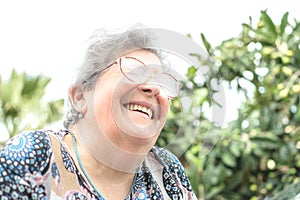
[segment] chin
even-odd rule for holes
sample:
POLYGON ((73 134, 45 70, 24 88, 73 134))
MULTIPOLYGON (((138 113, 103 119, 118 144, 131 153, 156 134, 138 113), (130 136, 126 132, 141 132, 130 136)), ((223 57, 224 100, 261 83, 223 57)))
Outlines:
POLYGON ((157 135, 153 137, 141 137, 127 136, 128 143, 126 145, 126 150, 131 152, 134 153, 148 153, 149 151, 154 145, 158 137, 158 135, 157 135))

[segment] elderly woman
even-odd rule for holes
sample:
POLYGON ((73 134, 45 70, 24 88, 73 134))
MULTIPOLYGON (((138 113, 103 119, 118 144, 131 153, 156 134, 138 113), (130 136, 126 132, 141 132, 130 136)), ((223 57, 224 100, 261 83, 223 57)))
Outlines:
POLYGON ((66 130, 42 130, 22 133, 10 140, 1 150, 0 169, 0 197, 10 199, 107 199, 111 200, 130 199, 196 199, 189 181, 179 160, 172 154, 166 150, 154 146, 157 139, 165 123, 169 109, 169 99, 178 96, 179 84, 174 71, 164 65, 159 51, 150 48, 153 36, 147 29, 131 28, 126 30, 110 31, 99 30, 91 37, 86 54, 75 81, 69 89, 69 104, 64 123, 66 130))

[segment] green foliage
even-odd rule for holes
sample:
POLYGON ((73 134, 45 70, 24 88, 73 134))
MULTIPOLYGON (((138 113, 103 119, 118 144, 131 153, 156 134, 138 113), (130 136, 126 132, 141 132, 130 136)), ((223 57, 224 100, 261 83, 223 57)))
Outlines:
MULTIPOLYGON (((171 109, 171 117, 159 141, 169 142, 167 138, 171 138, 172 131, 179 129, 183 138, 191 132, 190 124, 201 123, 196 134, 186 151, 181 157, 196 193, 200 199, 262 199, 266 198, 283 199, 290 199, 300 193, 299 183, 300 171, 300 57, 300 23, 296 20, 290 20, 288 13, 284 14, 279 25, 275 24, 266 11, 262 11, 258 24, 254 25, 251 19, 249 23, 242 24, 242 30, 240 36, 232 38, 213 48, 202 33, 201 37, 211 60, 198 60, 210 68, 205 84, 210 92, 205 92, 203 87, 195 82, 195 70, 192 66, 188 72, 187 76, 192 84, 184 83, 192 87, 184 87, 183 92, 190 95, 191 102, 188 112, 196 108, 200 110, 196 115, 186 112, 181 112, 180 120, 178 116, 180 110, 171 109), (214 93, 211 86, 212 79, 224 80, 242 96, 246 98, 239 110, 239 115, 237 119, 221 130, 221 138, 218 133, 220 129, 213 123, 205 117, 205 111, 200 108, 205 104, 213 105, 215 101, 211 99, 209 93, 214 93)), ((170 150, 176 152, 183 143, 183 139, 170 150)), ((191 141, 186 139, 186 143, 191 141)))
MULTIPOLYGON (((14 70, 13 70, 7 82, 0 77, 0 103, 1 107, 0 112, 0 122, 1 126, 5 127, 9 138, 24 130, 36 129, 43 128, 47 124, 59 120, 62 114, 63 99, 55 100, 48 102, 44 102, 43 96, 44 96, 46 87, 50 81, 50 78, 42 76, 37 76, 33 77, 25 73, 18 73, 14 70)), ((2 140, 6 133, 2 132, 1 135, 2 140)), ((2 141, 1 140, 2 144, 6 141, 2 141)))

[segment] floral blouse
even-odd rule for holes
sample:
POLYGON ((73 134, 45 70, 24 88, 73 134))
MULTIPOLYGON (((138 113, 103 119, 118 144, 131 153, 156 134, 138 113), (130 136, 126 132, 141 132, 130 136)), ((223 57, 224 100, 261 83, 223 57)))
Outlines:
MULTIPOLYGON (((8 141, 0 151, 0 195, 1 199, 28 199, 32 200, 39 199, 81 199, 85 200, 98 199, 104 200, 106 197, 100 196, 90 187, 85 177, 80 172, 69 152, 67 147, 63 139, 69 132, 65 130, 54 131, 52 130, 39 130, 41 131, 26 132, 18 135, 8 141), (65 179, 72 180, 73 184, 63 184, 65 179)), ((191 199, 195 200, 197 199, 192 190, 190 182, 184 171, 183 167, 177 158, 168 151, 157 147, 153 147, 148 154, 144 162, 138 169, 135 176, 135 180, 129 193, 125 200, 158 199, 191 199)))

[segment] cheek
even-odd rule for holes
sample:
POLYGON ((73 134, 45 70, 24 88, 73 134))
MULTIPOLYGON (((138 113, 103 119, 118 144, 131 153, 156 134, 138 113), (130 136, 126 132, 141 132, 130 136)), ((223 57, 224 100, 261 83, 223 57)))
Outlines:
POLYGON ((101 129, 105 129, 101 131, 107 131, 105 130, 109 128, 107 127, 111 127, 113 122, 112 117, 111 111, 112 103, 113 98, 112 100, 113 88, 112 90, 113 85, 109 81, 103 82, 104 81, 99 81, 95 89, 92 103, 95 116, 97 123, 100 128, 101 129))
POLYGON ((99 80, 95 88, 93 100, 93 108, 96 119, 99 126, 105 131, 113 129, 116 125, 114 119, 114 113, 113 115, 114 106, 121 106, 121 98, 129 91, 132 86, 130 88, 130 85, 122 83, 122 80, 121 80, 116 77, 111 77, 107 78, 103 77, 103 78, 99 80))
POLYGON ((169 99, 165 97, 161 97, 160 99, 159 97, 159 101, 161 108, 162 112, 161 113, 162 118, 164 118, 166 120, 168 114, 170 109, 170 105, 168 100, 169 99))

